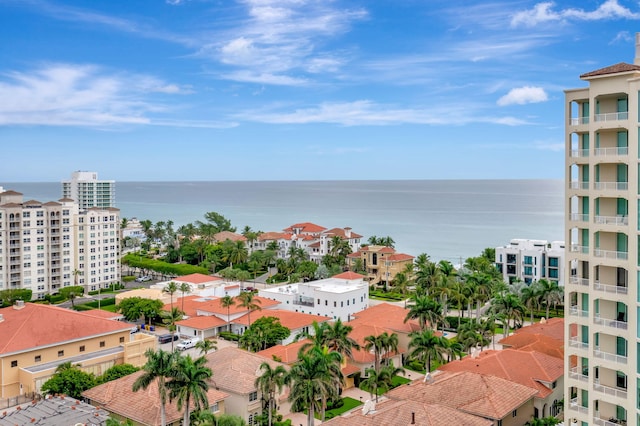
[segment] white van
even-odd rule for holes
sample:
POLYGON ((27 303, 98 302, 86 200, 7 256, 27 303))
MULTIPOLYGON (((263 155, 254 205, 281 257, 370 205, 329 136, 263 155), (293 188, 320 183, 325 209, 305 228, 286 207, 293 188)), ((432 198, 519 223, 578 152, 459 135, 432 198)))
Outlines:
POLYGON ((192 339, 187 339, 183 340, 179 343, 176 345, 176 349, 183 351, 187 349, 193 348, 200 339, 198 338, 190 338, 192 339))

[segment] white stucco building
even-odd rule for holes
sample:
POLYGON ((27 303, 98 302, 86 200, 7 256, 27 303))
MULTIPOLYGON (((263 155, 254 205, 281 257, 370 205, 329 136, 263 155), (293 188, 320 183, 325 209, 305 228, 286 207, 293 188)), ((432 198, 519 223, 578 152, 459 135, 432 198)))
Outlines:
POLYGON ((346 272, 327 279, 302 283, 290 284, 259 290, 259 296, 280 302, 277 309, 282 309, 315 315, 325 316, 335 320, 339 318, 344 322, 349 321, 352 315, 363 310, 368 307, 369 288, 362 275, 351 272, 346 272))
POLYGON ((495 260, 496 266, 501 273, 505 282, 511 282, 516 278, 528 284, 543 279, 558 282, 560 286, 564 286, 565 250, 565 244, 561 241, 553 241, 525 239, 512 239, 509 244, 495 249, 495 260))
POLYGON ((98 176, 96 172, 80 171, 73 172, 69 180, 62 181, 62 194, 63 198, 70 198, 78 203, 80 210, 96 207, 103 208, 115 207, 115 180, 98 180, 98 176))

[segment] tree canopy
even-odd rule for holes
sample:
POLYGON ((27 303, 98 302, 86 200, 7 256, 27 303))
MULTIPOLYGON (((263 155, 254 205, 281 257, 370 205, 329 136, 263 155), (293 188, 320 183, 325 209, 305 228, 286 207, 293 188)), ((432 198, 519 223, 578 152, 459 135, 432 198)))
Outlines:
POLYGON ((240 338, 239 342, 239 346, 250 351, 255 352, 266 349, 275 345, 290 336, 290 330, 286 327, 282 326, 277 318, 273 317, 263 317, 256 320, 244 333, 240 338))

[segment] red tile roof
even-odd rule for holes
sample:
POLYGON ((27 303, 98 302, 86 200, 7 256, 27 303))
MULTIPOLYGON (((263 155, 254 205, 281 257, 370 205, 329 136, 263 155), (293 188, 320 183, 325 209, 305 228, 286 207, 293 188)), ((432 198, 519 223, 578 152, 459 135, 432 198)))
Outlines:
POLYGON ((69 341, 116 333, 131 329, 131 325, 121 322, 97 317, 80 312, 44 304, 25 303, 21 310, 10 307, 0 309, 3 319, 0 323, 0 354, 30 350, 40 346, 51 345, 69 341))
POLYGON ((587 79, 591 77, 620 73, 627 73, 640 71, 640 66, 622 62, 617 64, 586 73, 580 75, 580 79, 587 79))
POLYGON ((174 278, 175 281, 180 281, 195 284, 200 284, 214 281, 218 281, 223 280, 219 277, 198 273, 191 274, 174 278))
POLYGON ((545 335, 539 334, 520 333, 518 334, 513 334, 499 341, 504 346, 502 347, 517 349, 521 351, 537 351, 560 359, 564 359, 564 343, 545 335))
POLYGON ((89 315, 94 317, 113 320, 119 320, 124 319, 124 316, 120 313, 116 313, 103 310, 99 309, 90 309, 92 310, 82 311, 85 315, 89 315))
POLYGON ((531 325, 515 330, 516 335, 525 333, 532 334, 543 334, 561 342, 564 342, 564 318, 550 318, 550 319, 541 321, 531 325))
MULTIPOLYGON (((345 229, 339 228, 333 228, 331 229, 323 232, 323 234, 325 234, 339 236, 343 239, 348 239, 346 235, 346 233, 345 229)), ((362 235, 358 234, 354 232, 351 232, 349 239, 353 239, 362 238, 362 235)))
POLYGON ((216 316, 212 315, 213 316, 199 316, 191 317, 187 319, 176 322, 176 325, 187 327, 199 330, 206 330, 217 327, 227 324, 227 322, 221 319, 216 316))
POLYGON ((264 232, 258 236, 258 241, 270 241, 283 239, 286 240, 290 240, 293 234, 280 232, 264 232))
POLYGON ((393 304, 385 303, 381 303, 373 306, 352 315, 353 319, 347 323, 355 329, 365 324, 372 325, 395 332, 408 333, 420 330, 418 322, 414 320, 410 320, 405 323, 404 320, 409 310, 393 304))
MULTIPOLYGON (((280 320, 280 324, 292 330, 307 326, 311 326, 314 321, 318 323, 329 321, 329 317, 314 315, 279 309, 269 309, 265 310, 252 311, 250 315, 252 323, 258 319, 264 317, 274 317, 280 320)), ((249 324, 249 316, 248 314, 234 320, 233 323, 248 326, 249 324)))
POLYGON ((405 261, 414 259, 414 256, 412 256, 408 254, 400 253, 396 253, 398 254, 393 254, 387 257, 386 259, 390 261, 405 261))
MULTIPOLYGON (((217 297, 186 296, 184 299, 184 309, 185 315, 193 317, 198 316, 198 311, 210 314, 215 314, 226 320, 227 314, 232 315, 247 312, 247 309, 239 306, 237 298, 234 298, 234 304, 228 308, 221 306, 221 298, 217 297)), ((259 305, 261 309, 268 309, 278 305, 280 303, 274 300, 265 298, 260 296, 254 296, 254 302, 259 305)), ((183 311, 183 298, 178 298, 173 304, 165 304, 162 309, 165 311, 170 311, 172 306, 176 307, 183 311)))
POLYGON ((349 271, 333 276, 332 278, 342 279, 351 280, 356 280, 366 278, 362 275, 351 271, 349 271))
POLYGON ((228 231, 223 231, 213 235, 213 237, 216 241, 223 242, 227 240, 233 241, 234 242, 239 241, 243 241, 243 242, 247 241, 247 238, 243 235, 228 231))
POLYGON ((287 364, 291 364, 297 361, 299 352, 302 346, 312 341, 308 339, 304 339, 297 342, 290 343, 289 345, 276 345, 270 348, 257 352, 256 354, 269 359, 273 359, 277 358, 278 361, 287 364))
MULTIPOLYGON (((132 391, 132 386, 136 379, 144 373, 142 370, 137 372, 95 387, 84 392, 83 396, 91 400, 93 404, 99 405, 108 411, 132 420, 140 424, 157 426, 161 424, 160 411, 160 402, 157 383, 151 383, 146 390, 132 391)), ((183 416, 182 412, 177 410, 177 401, 168 401, 166 405, 166 424, 171 424, 180 420, 183 416)), ((212 381, 207 392, 208 399, 210 406, 230 396, 228 393, 215 389, 212 381)))
POLYGON ((564 371, 563 360, 538 352, 525 352, 514 349, 506 349, 501 351, 488 350, 481 352, 477 358, 467 357, 443 365, 438 368, 444 371, 465 371, 491 375, 503 378, 513 382, 534 388, 538 390, 537 397, 544 398, 552 393, 553 389, 540 382, 553 383, 563 376, 564 371))
POLYGON ((290 226, 282 231, 288 232, 292 232, 296 229, 300 229, 300 233, 318 233, 323 231, 327 228, 308 222, 304 222, 302 223, 298 223, 290 226))

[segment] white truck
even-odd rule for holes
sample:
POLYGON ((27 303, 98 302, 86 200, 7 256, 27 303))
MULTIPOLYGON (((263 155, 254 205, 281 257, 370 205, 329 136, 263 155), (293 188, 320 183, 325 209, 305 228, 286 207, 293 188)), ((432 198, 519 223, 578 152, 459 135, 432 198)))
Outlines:
POLYGON ((191 339, 187 339, 183 340, 176 345, 176 349, 183 351, 187 349, 194 348, 196 344, 200 339, 198 338, 189 338, 191 339))

